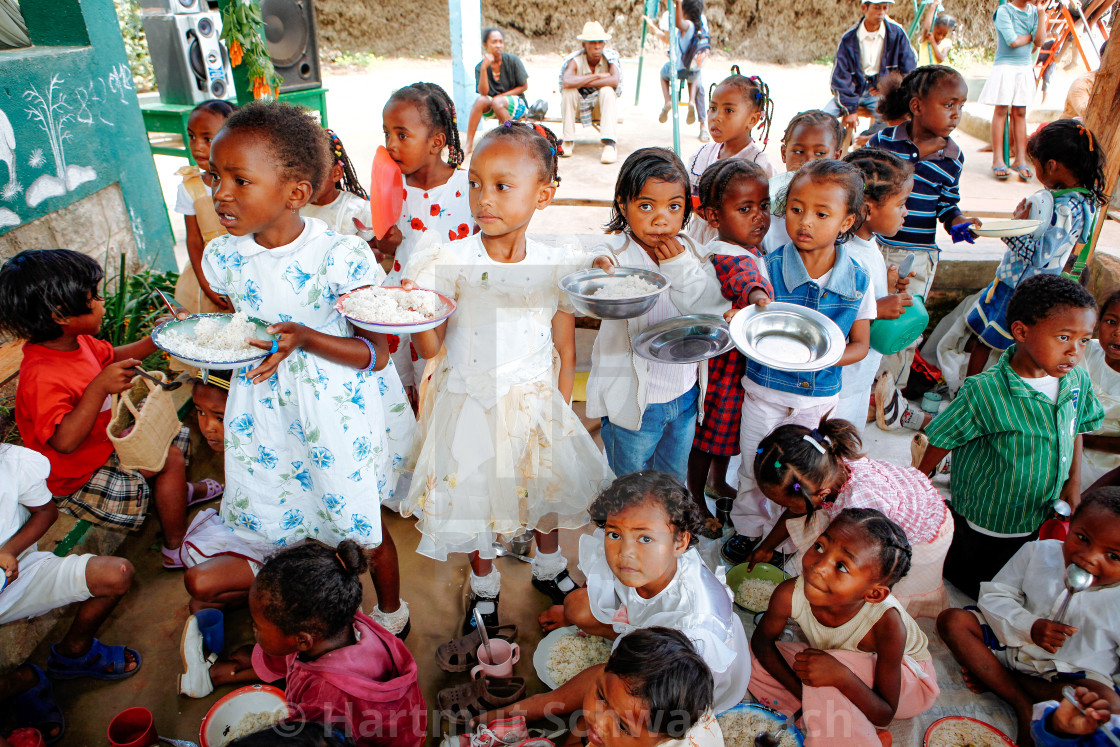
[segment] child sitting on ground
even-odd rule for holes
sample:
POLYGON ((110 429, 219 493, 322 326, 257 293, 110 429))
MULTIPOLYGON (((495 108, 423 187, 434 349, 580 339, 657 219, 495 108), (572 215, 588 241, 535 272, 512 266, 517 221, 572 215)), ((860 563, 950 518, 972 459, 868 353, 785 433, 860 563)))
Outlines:
POLYGON ((1062 500, 1075 508, 1080 496, 1081 434, 1100 427, 1104 414, 1087 373, 1077 365, 1090 339, 1096 320, 1096 301, 1079 283, 1057 275, 1037 275, 1020 284, 1008 304, 1007 319, 1015 342, 992 368, 965 380, 957 398, 927 426, 928 443, 918 469, 928 476, 952 449, 954 453, 950 482, 954 535, 945 563, 944 577, 969 596, 976 597, 981 582, 990 580, 1022 546, 1033 538, 1040 524, 1052 515, 1054 501, 1062 500))
POLYGON ((674 477, 663 472, 643 471, 618 478, 591 505, 588 512, 601 531, 580 538, 580 567, 587 579, 587 586, 570 593, 562 606, 554 606, 539 617, 545 631, 574 623, 587 633, 613 639, 631 630, 656 625, 678 629, 686 634, 711 668, 714 679, 714 705, 716 714, 742 701, 750 675, 746 634, 732 606, 732 595, 726 584, 707 569, 695 547, 699 514, 685 487, 674 477))
POLYGON ((911 548, 901 528, 875 509, 845 509, 836 517, 803 558, 802 575, 779 584, 770 599, 769 607, 751 639, 753 657, 750 693, 759 701, 788 715, 803 712, 802 728, 811 745, 875 745, 878 731, 883 730, 896 718, 911 718, 931 708, 940 692, 926 636, 893 596, 890 589, 911 569, 911 548), (789 618, 797 622, 809 643, 778 641, 789 618))
POLYGON ((1113 711, 1120 709, 1120 698, 1114 689, 1113 677, 1120 671, 1120 631, 1115 623, 1120 612, 1120 506, 1120 488, 1103 488, 1085 495, 1072 517, 1066 540, 1045 540, 1026 543, 990 582, 981 583, 978 607, 946 610, 938 619, 938 631, 962 667, 966 683, 975 693, 988 688, 1013 706, 1019 723, 1019 744, 1028 743, 1024 737, 1031 731, 1032 707, 1035 702, 1061 698, 1061 688, 1068 683, 1088 688, 1113 711), (1075 565, 1093 575, 1092 587, 1069 596, 1064 583, 1065 568, 1075 565))
MULTIPOLYGON (((39 552, 36 545, 59 516, 46 482, 51 465, 45 457, 25 447, 0 444, 0 625, 41 615, 74 602, 80 603, 66 636, 52 646, 46 669, 53 679, 86 677, 111 681, 132 676, 142 665, 139 653, 123 646, 106 646, 94 636, 130 588, 135 570, 128 560, 117 557, 100 557, 89 554, 58 556, 50 552, 39 552)), ((27 664, 0 678, 0 701, 10 701, 20 726, 38 728, 49 745, 61 740, 65 725, 63 714, 55 701, 49 679, 39 667, 27 664)))
POLYGON ((423 743, 427 714, 417 679, 417 666, 405 644, 361 611, 362 593, 361 578, 366 569, 366 553, 354 540, 342 540, 335 549, 311 539, 274 556, 261 569, 249 594, 249 606, 258 645, 237 650, 232 660, 215 662, 209 673, 215 686, 239 682, 286 680, 285 695, 290 712, 302 720, 332 724, 361 746, 410 747, 423 743))
POLYGON ((1084 713, 1075 704, 1064 698, 1060 702, 1051 701, 1035 704, 1031 731, 1036 747, 1111 747, 1120 736, 1120 717, 1112 714, 1108 701, 1098 696, 1094 691, 1084 687, 1076 687, 1074 694, 1084 713), (1105 729, 1113 735, 1112 741, 1102 733, 1105 729))
POLYGON ((1120 466, 1120 290, 1116 290, 1100 306, 1100 318, 1097 328, 1097 339, 1091 340, 1079 365, 1088 373, 1095 393, 1105 412, 1104 420, 1097 430, 1083 435, 1083 450, 1081 464, 1081 483, 1088 490, 1103 476, 1120 466))
POLYGON ((141 526, 152 498, 164 534, 163 565, 167 569, 182 568, 178 552, 186 527, 186 507, 214 498, 222 492, 218 483, 186 483, 186 456, 190 432, 184 427, 169 447, 162 470, 123 470, 106 430, 112 415, 110 396, 130 389, 136 366, 157 349, 149 336, 119 348, 97 338, 106 308, 99 294, 103 270, 93 258, 75 251, 60 249, 22 251, 0 267, 0 330, 25 341, 16 394, 16 422, 25 445, 49 458, 52 467, 46 485, 64 512, 93 523, 131 531, 141 526))

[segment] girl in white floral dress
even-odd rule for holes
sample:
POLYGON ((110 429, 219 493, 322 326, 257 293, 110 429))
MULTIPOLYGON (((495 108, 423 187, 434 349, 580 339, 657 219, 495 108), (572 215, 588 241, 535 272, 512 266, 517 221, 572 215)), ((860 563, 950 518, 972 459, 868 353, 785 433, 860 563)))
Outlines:
MULTIPOLYGON (((225 452, 226 489, 221 508, 221 519, 243 537, 282 546, 313 538, 332 546, 351 538, 371 551, 371 574, 380 604, 373 616, 401 634, 407 633, 407 607, 400 602, 395 546, 381 527, 379 494, 388 490, 392 467, 376 373, 390 360, 385 336, 359 330, 357 337, 333 306, 340 295, 361 286, 380 284, 385 277, 367 244, 357 237, 338 235, 317 219, 302 219, 298 211, 312 197, 331 165, 326 134, 294 106, 257 102, 236 111, 213 143, 210 164, 217 181, 214 194, 218 216, 230 234, 210 242, 203 256, 203 270, 212 288, 229 298, 237 310, 272 323, 268 330, 279 338, 261 364, 236 376, 227 401, 225 452)), ((270 349, 269 342, 250 340, 258 347, 270 349)))
MULTIPOLYGON (((470 205, 481 234, 418 252, 405 267, 403 286, 430 288, 456 299, 457 309, 447 322, 432 331, 412 334, 419 354, 431 361, 420 394, 420 440, 415 450, 413 482, 400 510, 419 515, 420 553, 443 561, 452 552, 471 553, 471 599, 463 633, 470 633, 476 606, 488 627, 496 624, 500 575, 492 566, 494 539, 529 528, 535 531, 539 550, 533 560, 533 585, 559 603, 574 587, 558 544, 557 530, 586 525, 588 505, 613 476, 603 455, 569 406, 575 365, 573 309, 556 284, 566 274, 591 265, 592 255, 582 252, 574 238, 570 246, 549 246, 525 237, 531 216, 552 201, 557 183, 557 143, 552 133, 541 126, 508 122, 489 133, 475 149, 469 172, 470 205)), ((596 266, 610 267, 606 257, 595 259, 596 266)))

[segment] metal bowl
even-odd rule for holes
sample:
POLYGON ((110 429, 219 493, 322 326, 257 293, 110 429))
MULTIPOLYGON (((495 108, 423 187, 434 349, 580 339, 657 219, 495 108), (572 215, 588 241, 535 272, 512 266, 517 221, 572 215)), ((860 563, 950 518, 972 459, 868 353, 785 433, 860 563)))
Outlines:
MULTIPOLYGON (((159 348, 184 364, 203 370, 236 370, 258 363, 268 356, 268 351, 247 352, 245 357, 230 361, 212 361, 189 358, 167 346, 163 335, 166 331, 174 331, 189 337, 193 337, 193 330, 198 321, 204 318, 231 318, 235 315, 228 313, 201 313, 188 316, 184 319, 173 319, 163 323, 152 332, 152 341, 159 348)), ((254 316, 247 319, 256 327, 253 337, 263 341, 271 341, 277 339, 276 335, 269 334, 265 331, 270 324, 254 316)))
POLYGON ((633 342, 633 349, 639 356, 655 362, 675 364, 690 364, 720 355, 729 350, 733 345, 727 323, 720 316, 705 314, 694 314, 668 319, 647 328, 633 342))
POLYGON ((618 320, 635 318, 647 313, 654 305, 660 295, 669 290, 670 282, 666 277, 656 272, 639 268, 617 267, 612 276, 599 269, 582 270, 570 274, 561 279, 558 284, 559 288, 568 294, 576 310, 583 315, 605 320, 618 320), (648 295, 621 299, 609 299, 593 297, 592 293, 604 286, 604 280, 611 277, 616 277, 637 276, 657 286, 658 290, 648 295))
POLYGON ((730 323, 730 333, 734 343, 744 355, 761 364, 775 369, 792 372, 811 372, 825 369, 836 364, 842 356, 846 345, 846 339, 836 323, 817 310, 791 303, 776 302, 763 307, 751 306, 739 312, 730 323))
MULTIPOLYGON (((364 320, 347 314, 343 308, 343 302, 352 294, 370 287, 365 286, 355 289, 341 296, 333 307, 354 326, 365 330, 385 334, 402 335, 430 330, 438 326, 450 317, 455 311, 457 306, 454 300, 440 293, 433 291, 439 298, 443 305, 442 311, 438 317, 422 322, 396 323, 387 323, 364 320)), ((389 288, 403 290, 400 286, 383 286, 389 288)), ((429 290, 418 288, 414 290, 429 290)))

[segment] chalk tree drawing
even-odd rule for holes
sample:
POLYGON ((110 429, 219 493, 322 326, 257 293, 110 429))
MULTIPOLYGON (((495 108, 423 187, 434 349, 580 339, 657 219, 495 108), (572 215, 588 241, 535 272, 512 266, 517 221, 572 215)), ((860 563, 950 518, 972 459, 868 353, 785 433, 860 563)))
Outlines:
POLYGON ((5 200, 9 199, 23 190, 16 178, 16 155, 15 151, 16 143, 14 130, 6 114, 0 109, 0 160, 6 164, 8 172, 8 180, 0 192, 0 196, 5 200))
POLYGON ((55 166, 55 175, 45 174, 38 177, 26 191, 26 201, 29 207, 35 208, 46 199, 63 195, 84 183, 96 178, 95 170, 88 167, 66 164, 65 144, 72 139, 71 126, 76 120, 72 105, 68 103, 66 94, 62 89, 64 80, 59 74, 53 74, 44 97, 33 83, 24 94, 24 99, 30 104, 25 110, 30 120, 37 122, 47 135, 55 166))

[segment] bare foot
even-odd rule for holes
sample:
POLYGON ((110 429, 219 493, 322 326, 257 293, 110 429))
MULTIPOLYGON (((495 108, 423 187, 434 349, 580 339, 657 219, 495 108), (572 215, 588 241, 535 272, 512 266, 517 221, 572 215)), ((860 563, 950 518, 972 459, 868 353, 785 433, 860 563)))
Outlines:
POLYGON ((570 624, 564 613, 564 605, 553 605, 538 616, 538 621, 542 629, 546 633, 559 628, 567 626, 570 624))
POLYGON ((972 692, 978 694, 982 694, 989 691, 989 688, 985 685, 966 668, 962 666, 961 669, 962 677, 967 688, 972 692))

